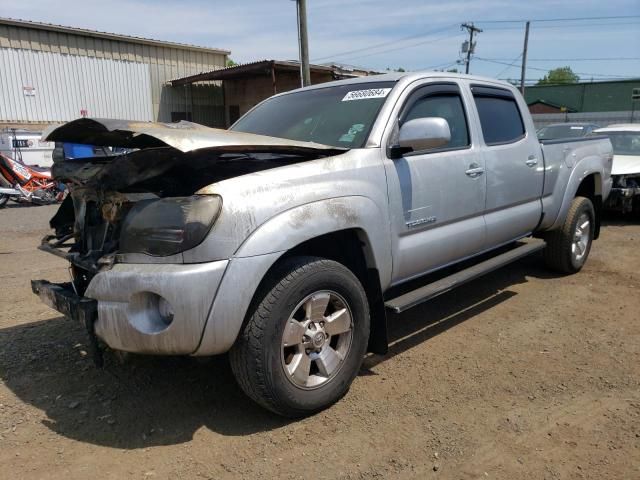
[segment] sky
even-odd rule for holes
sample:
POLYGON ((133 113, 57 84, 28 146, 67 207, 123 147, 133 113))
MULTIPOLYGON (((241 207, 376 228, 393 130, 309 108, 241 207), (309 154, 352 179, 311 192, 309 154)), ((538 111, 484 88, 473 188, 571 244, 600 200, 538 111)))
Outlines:
MULTIPOLYGON (((459 28, 462 22, 473 22, 484 31, 478 35, 475 56, 471 63, 471 73, 504 79, 519 78, 525 20, 532 20, 529 41, 527 80, 535 81, 553 67, 569 66, 585 81, 640 76, 640 0, 537 0, 528 2, 500 0, 449 1, 415 0, 307 0, 308 12, 310 57, 313 63, 338 62, 380 70, 402 68, 409 70, 455 68, 466 33, 459 28), (567 20, 586 17, 619 17, 593 20, 567 20)), ((298 51, 295 2, 291 0, 241 0, 229 1, 207 0, 0 0, 0 16, 44 22, 231 50, 231 58, 238 63, 267 59, 298 59, 298 51)))

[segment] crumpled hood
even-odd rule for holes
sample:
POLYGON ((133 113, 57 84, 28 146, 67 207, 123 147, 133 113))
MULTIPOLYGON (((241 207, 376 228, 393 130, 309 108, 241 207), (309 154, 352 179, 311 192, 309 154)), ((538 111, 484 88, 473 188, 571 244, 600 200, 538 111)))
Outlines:
POLYGON ((86 144, 90 145, 145 149, 149 148, 170 146, 184 153, 199 149, 210 148, 227 151, 249 151, 292 152, 331 151, 342 152, 346 149, 310 142, 304 142, 274 137, 227 130, 207 127, 199 124, 185 121, 173 123, 146 122, 110 119, 81 118, 61 125, 52 125, 43 133, 42 140, 86 144))
POLYGON ((614 155, 612 167, 612 175, 631 175, 635 174, 640 175, 640 156, 634 155, 614 155))

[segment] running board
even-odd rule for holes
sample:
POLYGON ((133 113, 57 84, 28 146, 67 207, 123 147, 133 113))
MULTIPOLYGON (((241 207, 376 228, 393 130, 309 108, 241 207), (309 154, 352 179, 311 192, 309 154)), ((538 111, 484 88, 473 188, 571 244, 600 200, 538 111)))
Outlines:
POLYGON ((543 249, 546 245, 545 241, 538 239, 529 239, 524 243, 506 252, 479 263, 441 279, 389 300, 385 302, 385 306, 397 313, 402 312, 447 292, 461 285, 493 271, 499 268, 543 249))

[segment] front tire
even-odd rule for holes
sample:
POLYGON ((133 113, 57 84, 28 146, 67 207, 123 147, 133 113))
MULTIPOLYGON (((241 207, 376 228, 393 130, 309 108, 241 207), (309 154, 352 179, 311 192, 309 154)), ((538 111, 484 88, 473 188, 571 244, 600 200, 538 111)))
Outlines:
POLYGON ((231 366, 239 385, 246 394, 260 405, 278 414, 289 417, 305 416, 321 410, 333 404, 345 394, 359 370, 367 347, 369 332, 369 310, 365 291, 355 275, 341 263, 316 257, 295 257, 285 260, 270 274, 262 287, 257 292, 240 335, 230 353, 231 366))
POLYGON ((579 272, 586 262, 591 248, 595 227, 595 211, 591 200, 585 197, 575 197, 572 202, 562 227, 549 233, 545 238, 547 245, 544 251, 545 264, 550 268, 561 273, 570 274, 579 272))
POLYGON ((9 195, 4 194, 0 194, 0 208, 3 208, 7 203, 9 199, 9 195))

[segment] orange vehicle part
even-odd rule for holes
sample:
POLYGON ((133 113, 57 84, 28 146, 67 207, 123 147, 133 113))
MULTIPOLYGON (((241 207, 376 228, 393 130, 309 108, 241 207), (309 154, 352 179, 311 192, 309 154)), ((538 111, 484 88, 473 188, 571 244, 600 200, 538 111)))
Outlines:
POLYGON ((17 183, 23 189, 28 192, 34 192, 38 190, 47 190, 53 188, 56 183, 52 181, 50 169, 41 169, 28 166, 0 154, 0 174, 14 187, 17 183))

